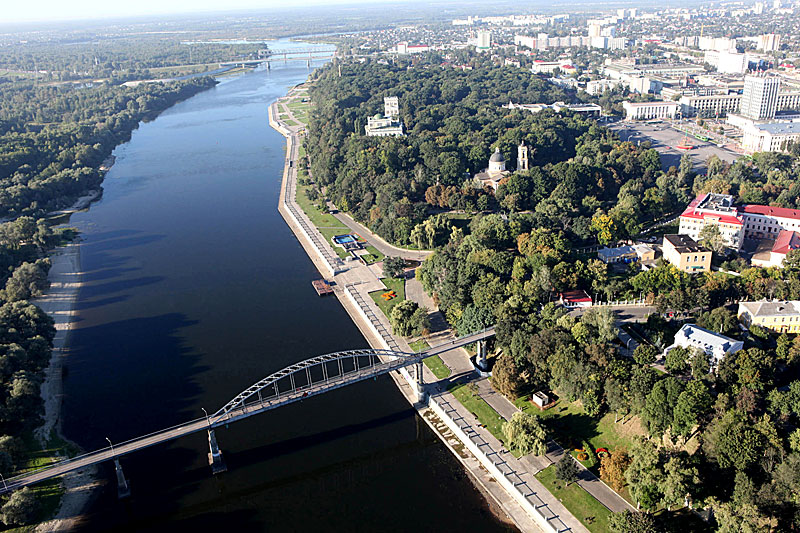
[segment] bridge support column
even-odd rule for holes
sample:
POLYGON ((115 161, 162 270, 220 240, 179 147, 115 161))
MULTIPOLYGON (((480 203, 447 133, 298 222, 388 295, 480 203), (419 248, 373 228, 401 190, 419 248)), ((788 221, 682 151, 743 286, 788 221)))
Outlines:
POLYGON ((415 366, 416 389, 418 401, 422 404, 427 404, 428 400, 428 396, 427 391, 425 387, 423 371, 423 362, 418 362, 415 366))
POLYGON ((213 429, 208 429, 208 436, 210 451, 208 455, 209 464, 211 467, 213 475, 227 471, 227 468, 224 461, 216 439, 215 433, 213 429))
POLYGON ((475 360, 476 365, 480 370, 484 371, 488 371, 487 358, 487 344, 486 340, 481 340, 477 342, 477 352, 475 360))
POLYGON ((118 459, 114 459, 115 469, 117 479, 118 487, 118 498, 122 499, 130 496, 130 488, 126 479, 120 463, 118 459))

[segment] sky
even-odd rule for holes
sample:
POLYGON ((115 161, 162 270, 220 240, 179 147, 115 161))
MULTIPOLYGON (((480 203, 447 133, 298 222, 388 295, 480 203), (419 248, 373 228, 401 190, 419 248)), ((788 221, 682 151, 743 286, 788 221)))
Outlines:
POLYGON ((291 6, 349 4, 361 2, 368 0, 292 0, 288 2, 284 0, 10 0, 6 0, 0 12, 0 24, 6 23, 38 21, 80 20, 132 16, 206 12, 211 11, 228 11, 254 9, 265 9, 291 6))

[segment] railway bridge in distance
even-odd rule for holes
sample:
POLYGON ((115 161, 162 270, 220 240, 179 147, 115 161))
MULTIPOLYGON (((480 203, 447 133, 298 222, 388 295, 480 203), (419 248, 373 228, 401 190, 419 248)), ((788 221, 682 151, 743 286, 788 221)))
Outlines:
POLYGON ((495 335, 496 328, 492 327, 430 348, 417 353, 409 353, 391 350, 365 349, 337 352, 308 359, 289 366, 260 380, 240 393, 213 414, 114 445, 110 440, 108 447, 68 459, 7 479, 3 479, 0 494, 10 492, 33 484, 107 461, 114 461, 119 497, 125 497, 131 493, 119 460, 122 456, 201 431, 207 431, 209 446, 208 458, 213 474, 224 472, 226 468, 215 434, 217 428, 314 396, 409 367, 414 367, 414 376, 419 401, 425 403, 427 399, 423 377, 422 360, 473 343, 479 343, 479 354, 485 354, 485 340, 495 335))

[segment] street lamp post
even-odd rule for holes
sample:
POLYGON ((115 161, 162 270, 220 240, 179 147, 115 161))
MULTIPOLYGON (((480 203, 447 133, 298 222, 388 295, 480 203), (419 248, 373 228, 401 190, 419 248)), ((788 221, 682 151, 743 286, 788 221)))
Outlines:
POLYGON ((114 450, 113 445, 111 441, 107 436, 106 439, 108 442, 110 446, 111 450, 112 456, 114 455, 114 450))

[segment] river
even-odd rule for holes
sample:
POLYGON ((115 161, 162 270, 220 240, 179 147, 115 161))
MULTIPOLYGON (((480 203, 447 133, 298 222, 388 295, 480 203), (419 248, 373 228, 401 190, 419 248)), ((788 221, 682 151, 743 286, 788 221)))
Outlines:
MULTIPOLYGON (((323 353, 366 346, 366 342, 335 298, 318 298, 309 283, 320 276, 276 210, 285 149, 284 138, 268 126, 267 105, 309 75, 304 62, 291 63, 233 78, 172 108, 134 132, 131 141, 115 149, 116 163, 105 178, 103 199, 70 219, 82 232, 83 283, 77 302, 78 315, 64 377, 63 430, 87 451, 119 442, 212 412, 256 380, 290 364, 323 353)), ((216 432, 229 472, 213 477, 207 464, 207 438, 201 433, 122 458, 133 495, 118 502, 112 468, 104 465, 100 475, 109 481, 90 508, 84 530, 96 530, 375 531, 505 531, 509 529, 494 517, 453 456, 417 416, 387 375, 261 415, 216 432)), ((280 47, 300 45, 281 41, 280 47)))

